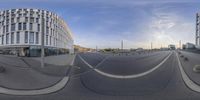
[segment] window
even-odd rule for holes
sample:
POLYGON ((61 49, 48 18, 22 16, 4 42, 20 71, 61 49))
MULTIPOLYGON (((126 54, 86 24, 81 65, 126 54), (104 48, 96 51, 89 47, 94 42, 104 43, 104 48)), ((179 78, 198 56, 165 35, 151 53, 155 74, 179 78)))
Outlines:
POLYGON ((22 17, 22 14, 19 14, 19 17, 22 17))
POLYGON ((56 39, 54 37, 54 46, 56 46, 56 39))
POLYGON ((6 25, 6 31, 7 33, 9 29, 9 25, 6 25))
POLYGON ((26 23, 23 23, 23 30, 26 30, 26 23))
POLYGON ((2 25, 4 25, 4 21, 2 21, 2 25))
POLYGON ((5 26, 3 26, 3 33, 5 33, 5 26))
POLYGON ((33 28, 33 23, 30 23, 29 26, 29 30, 32 30, 33 28))
POLYGON ((2 35, 2 42, 0 43, 4 44, 4 35, 2 35))
POLYGON ((52 27, 51 29, 51 37, 53 33, 52 31, 52 27))
POLYGON ((50 34, 49 33, 49 27, 46 27, 46 35, 50 34))
POLYGON ((25 13, 22 15, 25 17, 28 15, 25 13))
POLYGON ((17 17, 17 22, 20 22, 20 17, 17 17))
POLYGON ((17 32, 16 37, 16 43, 19 43, 20 41, 20 32, 17 32))
POLYGON ((34 21, 34 17, 30 17, 30 22, 33 23, 34 21))
POLYGON ((9 19, 7 19, 6 22, 6 24, 9 24, 9 19))
POLYGON ((12 32, 11 35, 11 44, 15 43, 14 42, 14 32, 12 32))
POLYGON ((11 31, 15 31, 15 24, 11 24, 11 31))
POLYGON ((36 44, 40 43, 39 42, 39 34, 40 33, 36 32, 36 44))
POLYGON ((40 31, 40 24, 38 24, 38 31, 40 31))
POLYGON ((12 18, 11 21, 11 23, 14 23, 14 18, 12 18))
POLYGON ((25 22, 28 22, 28 17, 25 17, 25 22))
POLYGON ((14 18, 15 16, 15 14, 11 14, 11 17, 14 18))
POLYGON ((39 18, 36 18, 36 23, 39 23, 39 18))
POLYGON ((48 35, 46 35, 46 45, 48 45, 48 35))
POLYGON ((18 30, 22 30, 22 23, 18 23, 18 30))
POLYGON ((6 34, 6 44, 10 43, 9 42, 9 34, 6 34))
POLYGON ((25 38, 24 42, 27 43, 28 43, 28 31, 26 31, 25 34, 24 38, 25 36, 24 40, 25 38))
POLYGON ((30 32, 29 37, 29 43, 32 44, 34 43, 34 32, 30 32))
POLYGON ((51 44, 51 35, 50 37, 50 46, 51 44))

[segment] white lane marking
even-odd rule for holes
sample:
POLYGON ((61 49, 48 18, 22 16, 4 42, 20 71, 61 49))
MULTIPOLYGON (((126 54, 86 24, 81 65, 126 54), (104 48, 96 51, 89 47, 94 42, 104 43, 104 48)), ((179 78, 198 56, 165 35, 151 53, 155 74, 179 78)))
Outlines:
POLYGON ((101 61, 101 62, 97 64, 94 68, 97 68, 99 66, 109 58, 111 57, 109 56, 105 58, 101 61))
POLYGON ((73 59, 71 63, 70 64, 72 67, 74 64, 75 59, 76 57, 76 53, 73 57, 73 59))
MULTIPOLYGON (((64 88, 67 83, 69 79, 69 76, 65 76, 64 78, 63 76, 63 79, 59 81, 59 82, 54 85, 47 88, 39 89, 33 90, 35 89, 31 90, 24 90, 10 89, 2 87, 0 87, 0 93, 4 94, 15 95, 25 95, 23 96, 28 95, 38 95, 52 93, 58 91, 63 88, 64 88)), ((71 65, 73 66, 76 55, 72 57, 74 58, 73 59, 70 65, 71 65)))
POLYGON ((136 78, 144 76, 152 72, 161 66, 172 54, 171 52, 163 61, 153 68, 149 70, 142 73, 131 75, 118 75, 106 73, 102 71, 97 69, 88 63, 80 56, 79 57, 86 65, 93 69, 95 70, 93 71, 95 71, 102 75, 112 78, 127 79, 132 78, 136 78))
POLYGON ((46 94, 50 93, 55 92, 61 89, 65 86, 69 79, 69 77, 64 77, 62 80, 53 86, 47 88, 35 90, 19 90, 11 89, 0 87, 0 93, 12 95, 37 95, 46 94))
POLYGON ((192 90, 198 92, 200 92, 200 86, 195 83, 189 78, 184 70, 182 65, 181 64, 180 60, 177 53, 176 54, 178 60, 179 70, 180 68, 182 78, 187 86, 192 90))

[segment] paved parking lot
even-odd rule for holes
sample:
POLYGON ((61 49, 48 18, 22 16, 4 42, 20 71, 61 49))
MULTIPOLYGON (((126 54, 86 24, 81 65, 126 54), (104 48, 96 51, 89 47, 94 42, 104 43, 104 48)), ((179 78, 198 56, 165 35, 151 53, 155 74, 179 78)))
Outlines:
MULTIPOLYGON (((64 69, 61 67, 57 67, 65 72, 70 71, 66 76, 70 78, 69 79, 65 86, 61 89, 55 92, 45 94, 41 95, 34 95, 30 96, 22 95, 19 96, 0 94, 0 98, 6 100, 12 99, 31 100, 42 100, 46 99, 51 100, 99 100, 125 100, 129 99, 144 100, 170 100, 168 99, 177 100, 183 100, 198 99, 200 96, 198 89, 200 80, 199 78, 199 74, 192 71, 193 66, 199 64, 199 54, 189 52, 181 51, 181 53, 177 53, 177 51, 157 51, 153 52, 130 55, 126 56, 126 55, 106 55, 99 53, 85 53, 77 54, 72 67, 64 69), (126 76, 134 76, 134 75, 143 74, 137 77, 132 77, 126 78, 126 76), (117 77, 111 77, 108 75, 119 76, 124 76, 119 78, 117 77), (184 60, 184 57, 188 57, 188 60, 184 60), (183 57, 180 55, 185 55, 183 57)), ((0 84, 6 85, 2 83, 7 79, 1 79, 0 84)), ((45 76, 53 77, 52 75, 48 75, 44 73, 45 76)), ((59 76, 61 79, 65 76, 59 76)), ((39 83, 36 79, 34 82, 39 83)), ((44 79, 44 77, 36 76, 44 79)), ((29 73, 32 75, 35 73, 29 73)), ((50 67, 55 67, 54 65, 50 67)), ((6 76, 6 74, 1 76, 6 76)), ((22 81, 21 79, 17 81, 22 81)), ((14 88, 13 86, 9 88, 14 88)), ((32 85, 33 85, 37 86, 37 84, 32 85)), ((20 87, 23 88, 23 85, 20 87)))

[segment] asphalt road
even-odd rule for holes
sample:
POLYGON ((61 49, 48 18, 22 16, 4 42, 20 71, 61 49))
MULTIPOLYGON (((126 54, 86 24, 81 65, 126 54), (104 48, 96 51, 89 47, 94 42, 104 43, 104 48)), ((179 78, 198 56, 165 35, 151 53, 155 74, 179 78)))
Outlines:
MULTIPOLYGON (((70 79, 66 86, 61 90, 57 92, 49 94, 42 95, 28 96, 17 96, 0 94, 0 99, 3 100, 64 100, 199 100, 200 96, 200 93, 194 91, 185 85, 185 83, 182 78, 179 67, 178 62, 177 56, 175 51, 160 51, 147 54, 141 54, 125 56, 116 56, 99 54, 91 53, 80 54, 76 58, 74 64, 70 73, 70 79), (171 54, 169 57, 162 65, 152 72, 148 74, 141 77, 125 79, 121 79, 108 77, 99 73, 94 70, 95 68, 102 71, 106 73, 120 75, 132 75, 142 73, 147 71, 153 68, 165 59, 169 54, 171 54), (82 57, 88 64, 86 64, 80 57, 82 57), (90 64, 93 68, 88 67, 90 64)), ((185 67, 190 66, 193 66, 193 59, 196 65, 199 59, 197 54, 193 54, 187 53, 182 53, 189 58, 189 61, 187 62, 184 62, 183 58, 180 57, 183 67, 185 71, 189 77, 197 77, 192 79, 198 83, 198 75, 196 72, 195 75, 188 73, 194 73, 185 67), (185 65, 187 63, 187 66, 185 65)))

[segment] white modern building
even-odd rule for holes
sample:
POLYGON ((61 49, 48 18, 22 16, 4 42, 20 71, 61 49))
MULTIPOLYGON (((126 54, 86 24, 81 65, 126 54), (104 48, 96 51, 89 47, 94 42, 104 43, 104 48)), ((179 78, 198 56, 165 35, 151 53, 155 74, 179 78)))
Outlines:
POLYGON ((171 44, 167 46, 169 47, 168 48, 171 50, 175 50, 176 49, 175 45, 171 44))
POLYGON ((45 10, 35 9, 10 9, 12 10, 8 10, 0 11, 0 50, 3 50, 4 52, 17 54, 21 56, 40 56, 41 52, 41 44, 44 43, 45 51, 45 55, 50 55, 66 53, 73 53, 73 39, 72 34, 70 30, 64 20, 54 13, 45 10))
POLYGON ((195 45, 192 43, 188 43, 190 42, 186 43, 186 47, 184 48, 189 49, 195 49, 195 45))

